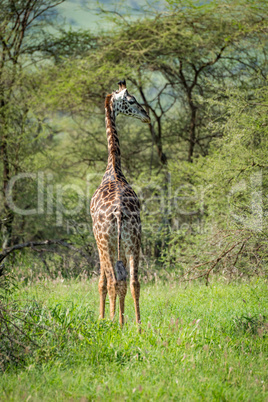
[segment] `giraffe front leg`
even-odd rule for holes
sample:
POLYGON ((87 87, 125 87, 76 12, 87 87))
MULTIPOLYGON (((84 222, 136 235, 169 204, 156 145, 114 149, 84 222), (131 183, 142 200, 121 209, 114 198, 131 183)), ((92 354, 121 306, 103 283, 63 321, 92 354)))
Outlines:
POLYGON ((103 319, 104 319, 105 313, 105 304, 107 292, 107 281, 105 273, 103 268, 101 266, 101 271, 98 288, 99 289, 100 299, 100 318, 103 319))

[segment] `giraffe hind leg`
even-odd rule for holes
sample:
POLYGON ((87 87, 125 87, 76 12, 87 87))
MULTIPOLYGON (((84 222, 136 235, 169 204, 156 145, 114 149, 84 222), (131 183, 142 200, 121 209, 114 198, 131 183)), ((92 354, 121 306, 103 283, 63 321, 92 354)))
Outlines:
POLYGON ((123 327, 124 321, 125 298, 126 297, 127 289, 127 284, 126 280, 127 276, 127 272, 126 268, 127 262, 125 255, 122 256, 123 261, 117 261, 115 269, 117 278, 118 280, 118 288, 117 290, 119 298, 119 320, 121 327, 123 327), (117 268, 119 264, 120 263, 121 270, 120 275, 118 273, 117 268), (123 279, 118 279, 121 278, 123 279))
POLYGON ((102 266, 101 267, 101 271, 98 288, 99 289, 100 299, 100 318, 103 319, 105 315, 105 304, 107 292, 107 281, 106 277, 105 272, 102 266))
POLYGON ((110 319, 113 320, 115 316, 116 305, 117 287, 117 282, 114 280, 110 278, 108 281, 108 292, 110 304, 110 319))
POLYGON ((99 282, 100 302, 100 318, 104 318, 105 310, 105 300, 108 291, 109 300, 110 304, 110 318, 113 319, 115 314, 116 304, 116 280, 113 268, 113 259, 111 251, 107 251, 104 249, 99 249, 101 269, 101 273, 99 282))
POLYGON ((138 274, 139 254, 137 253, 130 255, 130 286, 131 292, 134 302, 135 307, 136 323, 140 325, 140 308, 139 304, 140 292, 140 284, 138 278, 138 274))
POLYGON ((124 312, 125 302, 125 298, 127 291, 127 284, 125 280, 121 280, 123 281, 118 281, 118 288, 117 290, 119 298, 119 322, 121 326, 122 327, 123 327, 124 321, 124 312))

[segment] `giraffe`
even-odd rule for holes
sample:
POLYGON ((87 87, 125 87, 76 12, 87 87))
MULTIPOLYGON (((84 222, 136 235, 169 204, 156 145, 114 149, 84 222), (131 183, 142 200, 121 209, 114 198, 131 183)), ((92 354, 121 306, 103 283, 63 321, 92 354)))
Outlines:
POLYGON ((116 116, 120 113, 140 119, 143 123, 150 123, 150 118, 147 113, 137 101, 134 96, 130 95, 126 87, 126 80, 118 82, 119 89, 106 96, 105 103, 105 117, 108 146, 108 164, 100 185, 95 192, 91 200, 90 208, 93 224, 93 230, 98 249, 100 261, 100 277, 98 286, 100 297, 100 318, 104 318, 105 312, 105 303, 107 292, 109 297, 110 305, 110 318, 114 320, 116 305, 116 297, 119 296, 119 321, 122 328, 124 321, 124 306, 127 289, 127 272, 126 268, 129 263, 131 293, 134 300, 136 321, 140 325, 140 309, 139 305, 140 285, 138 278, 138 269, 141 238, 140 204, 137 196, 127 181, 121 169, 121 158, 119 140, 115 124, 116 116))

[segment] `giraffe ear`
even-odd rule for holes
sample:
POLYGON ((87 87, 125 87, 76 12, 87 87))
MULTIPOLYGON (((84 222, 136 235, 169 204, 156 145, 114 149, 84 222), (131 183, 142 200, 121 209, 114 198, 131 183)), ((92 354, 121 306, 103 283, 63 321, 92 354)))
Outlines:
POLYGON ((118 82, 119 88, 119 92, 123 90, 124 89, 126 89, 126 83, 125 79, 123 80, 118 82))

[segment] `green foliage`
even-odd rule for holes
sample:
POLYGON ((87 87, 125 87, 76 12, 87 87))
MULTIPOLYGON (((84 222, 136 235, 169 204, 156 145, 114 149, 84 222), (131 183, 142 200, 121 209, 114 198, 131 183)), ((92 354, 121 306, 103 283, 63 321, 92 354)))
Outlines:
MULTIPOLYGON (((28 21, 27 30, 17 18, 13 2, 6 0, 1 25, 5 34, 2 38, 1 96, 4 103, 0 108, 3 124, 1 143, 2 156, 0 171, 3 197, 1 205, 2 243, 4 247, 33 239, 64 238, 87 251, 92 265, 86 272, 97 268, 97 252, 92 233, 89 211, 90 198, 100 181, 107 162, 107 145, 104 120, 104 99, 107 93, 116 89, 118 79, 126 78, 129 91, 137 96, 151 115, 152 124, 147 127, 136 121, 120 116, 117 121, 120 138, 123 172, 141 197, 143 231, 142 260, 148 270, 155 264, 168 272, 174 269, 183 274, 196 265, 206 263, 218 270, 223 260, 216 262, 218 257, 236 243, 231 254, 226 253, 226 268, 245 274, 265 273, 266 228, 265 215, 266 205, 267 127, 266 118, 266 58, 265 25, 267 9, 263 1, 214 1, 201 5, 197 2, 167 1, 163 7, 148 7, 140 19, 126 14, 106 13, 113 22, 98 32, 64 30, 56 24, 56 2, 48 2, 48 10, 41 0, 36 3, 30 17, 27 13, 27 2, 19 2, 19 9, 28 21), (26 215, 14 212, 7 201, 8 184, 14 175, 29 172, 33 175, 15 183, 12 194, 15 205, 27 212, 35 208, 42 197, 44 201, 37 213, 26 215), (253 211, 252 202, 262 188, 262 232, 252 230, 260 211, 260 202, 253 211), (16 32, 7 21, 15 23, 23 38, 20 47, 16 32), (259 190, 254 189, 256 180, 262 180, 259 190), (7 42, 11 33, 17 41, 7 42), (42 18, 37 17, 38 12, 42 12, 42 18)), ((55 273, 58 269, 65 277, 69 268, 72 275, 81 274, 83 263, 69 266, 62 262, 64 256, 49 258, 43 253, 40 271, 55 273)), ((25 266, 23 258, 19 263, 23 271, 25 266)))
POLYGON ((171 219, 175 228, 177 223, 177 230, 172 230, 169 245, 169 255, 173 262, 183 269, 184 274, 188 272, 193 277, 205 276, 210 273, 209 269, 220 268, 226 272, 238 274, 267 273, 267 261, 265 255, 267 251, 267 221, 266 217, 267 203, 267 133, 267 88, 253 90, 249 93, 245 91, 225 90, 224 95, 210 100, 210 104, 221 109, 221 114, 219 119, 209 122, 208 126, 211 131, 221 131, 221 138, 213 141, 211 145, 209 155, 205 157, 199 157, 194 164, 181 164, 179 172, 176 163, 170 166, 172 182, 169 198, 171 219))
POLYGON ((266 66, 267 62, 266 35, 267 5, 263 0, 210 1, 204 4, 194 1, 169 0, 161 7, 146 7, 141 18, 115 13, 109 14, 111 23, 101 32, 63 30, 57 23, 57 1, 31 0, 23 1, 3 0, 0 12, 0 101, 1 149, 0 172, 1 192, 0 215, 2 248, 7 249, 14 244, 47 239, 64 239, 68 247, 63 251, 57 243, 49 249, 36 246, 9 255, 5 260, 7 275, 0 275, 0 353, 2 376, 2 399, 64 400, 71 399, 195 400, 266 399, 267 395, 267 282, 267 165, 268 155, 266 66), (100 181, 107 162, 107 146, 104 121, 104 97, 116 88, 117 79, 127 78, 128 88, 150 113, 153 122, 147 127, 134 120, 119 117, 117 123, 120 135, 123 171, 142 201, 142 232, 141 273, 145 282, 141 294, 143 333, 138 334, 134 321, 133 301, 127 296, 126 324, 122 332, 116 321, 97 320, 98 298, 96 282, 87 279, 98 272, 98 257, 89 216, 90 198, 100 181), (209 287, 191 283, 192 279, 205 278, 207 283, 217 273, 220 280, 209 287), (243 282, 244 277, 263 276, 259 281, 243 282), (190 283, 184 289, 173 278, 190 283), (18 290, 17 281, 24 283, 18 290), (16 209, 10 205, 10 195, 16 209))
POLYGON ((3 263, 0 267, 0 302, 2 302, 8 300, 9 296, 17 289, 17 282, 13 275, 11 273, 7 273, 5 269, 3 263))
POLYGON ((39 281, 29 287, 23 287, 13 296, 13 300, 25 310, 37 326, 27 331, 38 343, 39 348, 27 351, 24 367, 16 369, 13 364, 1 377, 2 398, 18 400, 23 396, 41 400, 63 400, 67 398, 104 399, 166 400, 175 399, 193 400, 201 397, 206 400, 231 399, 247 399, 262 400, 267 397, 266 383, 267 379, 266 361, 268 352, 267 335, 267 283, 263 280, 228 284, 214 281, 210 288, 197 284, 183 288, 175 282, 142 285, 142 334, 137 333, 133 302, 129 293, 126 300, 126 325, 122 331, 117 322, 97 321, 98 295, 96 282, 77 281, 65 282, 57 281, 39 281))

